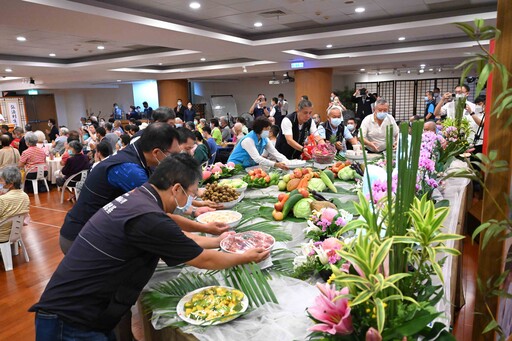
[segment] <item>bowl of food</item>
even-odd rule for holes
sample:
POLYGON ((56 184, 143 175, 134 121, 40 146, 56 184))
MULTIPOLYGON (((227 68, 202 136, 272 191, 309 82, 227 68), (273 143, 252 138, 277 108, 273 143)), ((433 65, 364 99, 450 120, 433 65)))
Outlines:
POLYGON ((217 182, 213 182, 213 183, 205 185, 204 192, 201 197, 201 200, 208 201, 212 201, 219 204, 223 204, 223 208, 231 208, 235 206, 243 197, 243 193, 239 193, 233 188, 229 186, 225 185, 221 185, 217 182))
POLYGON ((312 157, 315 162, 321 164, 329 164, 333 162, 335 156, 337 151, 335 146, 329 143, 324 143, 326 144, 320 144, 314 147, 312 151, 312 157))
POLYGON ((219 182, 219 185, 224 186, 228 186, 233 188, 239 193, 240 193, 244 192, 247 188, 248 184, 244 181, 241 179, 224 179, 219 182))
POLYGON ((231 253, 241 254, 250 249, 259 248, 263 248, 266 250, 271 250, 275 243, 274 237, 268 234, 262 232, 256 231, 247 231, 245 232, 237 233, 229 236, 222 240, 220 244, 221 249, 226 252, 231 253))
POLYGON ((213 222, 217 222, 226 223, 230 228, 234 228, 238 225, 242 218, 242 214, 238 212, 230 210, 216 210, 218 211, 207 212, 200 215, 195 219, 199 222, 205 224, 213 222))
POLYGON ((247 310, 249 304, 247 296, 241 291, 231 287, 221 286, 208 286, 193 291, 185 295, 178 303, 176 307, 177 315, 184 321, 193 325, 216 325, 228 322, 238 317, 247 310))

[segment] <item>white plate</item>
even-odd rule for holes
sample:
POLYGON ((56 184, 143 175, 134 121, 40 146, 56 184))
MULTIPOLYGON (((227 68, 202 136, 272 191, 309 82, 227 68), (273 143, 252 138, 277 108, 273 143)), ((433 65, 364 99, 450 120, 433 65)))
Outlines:
MULTIPOLYGON (((218 215, 232 214, 238 217, 236 220, 230 222, 226 222, 227 225, 232 228, 236 227, 242 218, 242 214, 238 212, 230 210, 219 210, 217 211, 207 212, 200 215, 196 218, 197 221, 204 224, 208 223, 204 221, 204 219, 210 217, 214 217, 218 215)), ((222 220, 214 220, 217 221, 221 221, 222 223, 222 220)))
POLYGON ((236 200, 224 203, 220 203, 218 204, 223 205, 223 209, 230 209, 232 208, 243 199, 244 195, 243 191, 236 200))
MULTIPOLYGON (((360 161, 364 160, 364 156, 362 154, 360 155, 345 155, 345 158, 351 160, 360 161)), ((382 154, 374 154, 368 153, 366 154, 368 160, 372 160, 377 158, 382 157, 382 154)))
POLYGON ((290 169, 299 168, 305 167, 307 162, 304 160, 287 160, 289 161, 285 161, 285 163, 290 169))
POLYGON ((271 237, 273 241, 271 245, 264 250, 270 250, 274 247, 275 243, 275 238, 272 236, 266 233, 257 231, 245 231, 247 232, 238 233, 229 236, 222 240, 220 244, 221 249, 225 252, 230 253, 241 254, 254 247, 248 246, 246 249, 233 252, 234 251, 228 251, 225 246, 225 245, 229 239, 232 239, 237 237, 241 235, 250 235, 251 233, 263 235, 267 237, 271 237))
MULTIPOLYGON (((240 180, 244 185, 241 187, 237 188, 231 187, 237 191, 235 192, 242 193, 247 189, 248 184, 244 181, 240 180)), ((224 179, 219 181, 219 185, 227 186, 232 187, 229 185, 229 180, 233 180, 231 179, 224 179)))
POLYGON ((185 295, 178 303, 176 310, 179 317, 184 321, 190 324, 195 325, 217 325, 226 323, 240 316, 238 314, 246 311, 248 307, 249 303, 247 295, 245 293, 241 303, 242 304, 242 308, 239 313, 229 316, 225 317, 225 319, 212 322, 195 320, 186 316, 185 313, 184 305, 192 299, 193 295, 212 287, 218 287, 227 289, 231 290, 235 290, 234 288, 225 286, 208 286, 193 291, 185 295))

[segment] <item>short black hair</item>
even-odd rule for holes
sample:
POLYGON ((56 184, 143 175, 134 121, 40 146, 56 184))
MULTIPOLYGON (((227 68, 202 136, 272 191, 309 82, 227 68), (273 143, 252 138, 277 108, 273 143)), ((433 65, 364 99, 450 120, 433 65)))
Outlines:
POLYGON ((69 133, 67 140, 68 143, 72 141, 80 141, 80 137, 79 132, 75 130, 70 130, 69 133))
POLYGON ((167 157, 158 165, 148 181, 148 182, 156 187, 160 190, 166 190, 178 183, 186 190, 191 186, 199 181, 202 177, 202 173, 200 169, 200 164, 190 155, 183 153, 179 153, 167 157))
POLYGON ((440 88, 436 87, 434 89, 435 92, 436 90, 440 91, 440 88))
POLYGON ((305 100, 309 100, 309 97, 306 95, 305 95, 300 96, 305 100))
POLYGON ((127 145, 130 143, 131 138, 128 134, 124 134, 120 136, 120 137, 122 144, 126 146, 127 145))
POLYGON ((273 97, 272 100, 273 102, 277 104, 278 102, 278 98, 277 97, 273 97))
POLYGON ((1 126, 1 128, 7 130, 8 132, 9 128, 7 124, 6 126, 5 124, 1 126))
POLYGON ((193 121, 189 121, 185 123, 185 124, 189 129, 190 130, 194 131, 195 129, 195 125, 193 121))
POLYGON ((208 126, 206 126, 202 128, 203 132, 206 132, 211 135, 211 131, 212 132, 210 127, 208 126))
POLYGON ((97 128, 96 129, 96 133, 103 137, 106 135, 106 129, 103 127, 99 127, 97 128))
POLYGON ((486 97, 485 95, 482 95, 478 96, 476 99, 475 97, 474 103, 482 103, 480 102, 485 103, 486 101, 486 97))
POLYGON ((177 118, 176 117, 176 115, 173 109, 168 107, 160 107, 158 108, 152 112, 152 117, 155 122, 162 122, 167 123, 168 120, 177 118))
POLYGON ((285 94, 281 93, 277 95, 279 96, 277 97, 283 97, 284 99, 284 95, 285 94))
POLYGON ((1 143, 2 147, 8 147, 10 145, 11 141, 10 137, 9 136, 4 134, 5 135, 1 135, 0 138, 1 143))
POLYGON ((113 150, 111 145, 108 141, 104 140, 102 141, 96 145, 96 152, 98 152, 102 156, 105 158, 113 154, 113 150))
POLYGON ((280 127, 277 125, 272 125, 270 129, 274 137, 277 137, 279 135, 280 131, 280 127))
POLYGON ((264 128, 269 127, 272 125, 270 121, 269 121, 267 117, 260 116, 254 120, 253 125, 252 127, 254 132, 257 134, 261 134, 264 128))
POLYGON ((470 85, 464 84, 460 86, 464 88, 465 88, 468 93, 471 91, 471 90, 469 86, 470 85))
POLYGON ((81 153, 83 149, 83 146, 79 141, 75 140, 70 141, 72 142, 68 142, 68 146, 74 150, 76 154, 81 153))
POLYGON ((193 132, 197 141, 204 142, 204 138, 202 134, 198 131, 195 131, 193 132))
POLYGON ((211 123, 215 126, 213 127, 218 127, 219 125, 219 120, 217 118, 213 118, 210 120, 210 124, 211 123))
POLYGON ((148 103, 149 102, 145 101, 141 104, 146 105, 148 105, 148 103))
POLYGON ((237 116, 237 121, 242 124, 245 125, 246 125, 246 121, 244 117, 239 116, 238 118, 237 116))
POLYGON ((106 125, 104 126, 106 130, 111 131, 112 131, 113 127, 112 123, 108 122, 104 124, 106 125))
POLYGON ((132 127, 132 125, 130 124, 128 124, 124 126, 124 130, 126 131, 130 131, 132 127))
POLYGON ((148 125, 138 142, 140 143, 141 150, 144 152, 150 152, 154 149, 159 149, 163 151, 167 151, 175 140, 179 141, 179 135, 178 131, 165 123, 159 122, 148 125))
POLYGON ((32 130, 32 125, 29 123, 28 122, 25 126, 25 132, 33 131, 32 130))
POLYGON ((55 125, 56 124, 56 120, 52 118, 50 118, 47 120, 51 123, 53 124, 51 125, 55 125))
POLYGON ((140 130, 139 126, 135 125, 130 125, 130 130, 136 133, 137 132, 140 130))
POLYGON ((195 141, 195 135, 192 131, 185 127, 180 127, 175 129, 179 132, 179 143, 181 144, 186 143, 188 139, 195 141))

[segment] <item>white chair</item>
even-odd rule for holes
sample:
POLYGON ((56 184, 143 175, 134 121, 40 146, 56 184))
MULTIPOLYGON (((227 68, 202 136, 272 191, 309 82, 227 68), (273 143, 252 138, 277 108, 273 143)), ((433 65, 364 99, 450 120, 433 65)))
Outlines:
POLYGON ((25 258, 25 262, 29 262, 29 257, 26 249, 24 244, 22 240, 21 231, 25 218, 26 214, 16 215, 5 219, 0 222, 0 225, 10 222, 12 223, 10 235, 9 240, 0 244, 0 249, 4 263, 5 271, 11 271, 13 268, 12 257, 12 253, 17 256, 19 253, 18 248, 21 247, 25 258), (11 250, 11 244, 13 244, 13 250, 11 250))
POLYGON ((24 190, 24 186, 26 181, 31 181, 32 183, 33 191, 36 196, 38 193, 38 181, 44 181, 44 182, 47 192, 49 192, 49 189, 46 176, 44 175, 46 164, 38 164, 29 169, 25 174, 25 180, 22 185, 22 190, 24 190), (37 174, 35 179, 26 179, 27 175, 34 172, 34 170, 35 170, 37 174))
POLYGON ((62 205, 64 201, 64 194, 67 188, 70 192, 71 192, 75 194, 75 198, 78 199, 79 194, 80 190, 81 187, 77 188, 78 183, 83 182, 84 182, 88 174, 89 170, 84 170, 71 176, 66 180, 62 187, 61 192, 61 197, 60 201, 62 205), (71 187, 70 188, 69 184, 71 181, 75 182, 75 186, 71 187))

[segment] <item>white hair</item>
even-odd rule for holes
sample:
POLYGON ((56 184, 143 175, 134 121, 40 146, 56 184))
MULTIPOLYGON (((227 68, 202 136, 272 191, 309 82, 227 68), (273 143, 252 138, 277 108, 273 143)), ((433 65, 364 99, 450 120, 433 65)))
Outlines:
POLYGON ((330 116, 331 111, 334 110, 339 110, 341 114, 343 111, 341 107, 336 105, 334 105, 330 106, 327 110, 327 114, 330 116))

